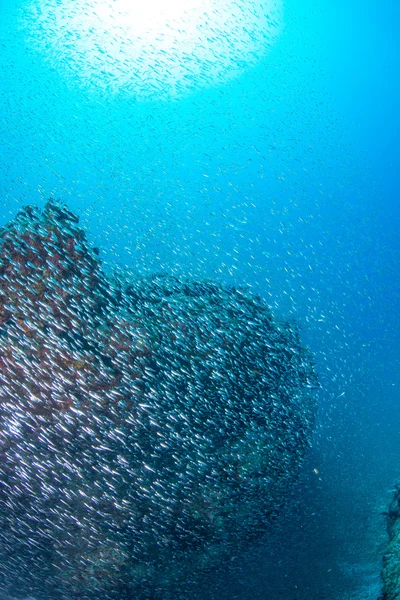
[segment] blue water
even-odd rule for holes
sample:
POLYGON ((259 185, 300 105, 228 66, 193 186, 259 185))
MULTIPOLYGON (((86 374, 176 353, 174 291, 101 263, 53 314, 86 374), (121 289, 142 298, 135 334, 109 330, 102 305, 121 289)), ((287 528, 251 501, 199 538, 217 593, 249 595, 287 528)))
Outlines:
POLYGON ((128 266, 143 272, 158 270, 209 277, 245 286, 263 296, 276 312, 299 320, 303 337, 315 354, 323 387, 314 446, 276 532, 231 568, 221 591, 217 581, 210 597, 267 600, 378 598, 381 555, 386 531, 383 515, 394 483, 400 479, 400 284, 399 132, 399 5, 389 0, 335 0, 285 0, 283 31, 269 53, 236 79, 174 99, 138 101, 133 96, 110 93, 99 98, 67 81, 60 72, 26 45, 16 20, 25 0, 0 0, 0 226, 15 215, 18 208, 28 203, 42 204, 50 195, 62 198, 79 214, 93 245, 100 246, 106 266, 128 266))

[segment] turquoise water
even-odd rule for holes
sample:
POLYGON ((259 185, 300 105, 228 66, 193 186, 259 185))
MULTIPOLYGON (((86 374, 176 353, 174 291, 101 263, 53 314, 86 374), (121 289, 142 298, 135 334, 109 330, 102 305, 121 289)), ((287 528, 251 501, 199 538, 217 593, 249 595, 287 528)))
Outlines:
POLYGON ((286 0, 283 9, 283 20, 268 51, 210 85, 205 71, 197 81, 194 61, 191 85, 180 95, 145 96, 139 88, 120 90, 118 84, 87 86, 59 65, 75 56, 43 52, 32 43, 32 36, 46 36, 46 30, 26 21, 33 3, 1 1, 0 33, 0 226, 6 223, 25 203, 43 204, 50 195, 63 199, 77 213, 107 267, 125 266, 143 273, 158 271, 214 278, 224 283, 246 286, 266 299, 276 313, 298 320, 304 339, 315 354, 322 387, 314 445, 297 486, 275 532, 230 569, 222 587, 217 580, 204 596, 246 599, 377 598, 382 545, 386 539, 383 513, 389 501, 391 489, 399 476, 399 225, 398 189, 400 168, 397 147, 399 128, 398 38, 399 8, 392 2, 286 0))

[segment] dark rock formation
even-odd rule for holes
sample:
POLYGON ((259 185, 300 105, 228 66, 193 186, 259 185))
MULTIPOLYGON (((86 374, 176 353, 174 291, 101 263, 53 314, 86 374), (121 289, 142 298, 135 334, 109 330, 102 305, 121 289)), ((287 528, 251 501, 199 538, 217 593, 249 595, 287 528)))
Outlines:
POLYGON ((400 597, 400 486, 398 486, 395 492, 387 514, 387 527, 389 538, 388 545, 383 560, 383 568, 382 572, 383 586, 383 593, 380 600, 398 600, 400 597))
POLYGON ((19 213, 15 220, 0 232, 0 587, 12 596, 32 596, 57 600, 94 600, 176 598, 176 589, 215 566, 263 532, 280 507, 309 446, 315 410, 316 375, 310 353, 301 345, 296 325, 276 319, 261 300, 236 289, 212 283, 162 276, 108 279, 103 273, 97 252, 89 248, 76 216, 59 203, 49 202, 42 213, 30 207, 19 213))

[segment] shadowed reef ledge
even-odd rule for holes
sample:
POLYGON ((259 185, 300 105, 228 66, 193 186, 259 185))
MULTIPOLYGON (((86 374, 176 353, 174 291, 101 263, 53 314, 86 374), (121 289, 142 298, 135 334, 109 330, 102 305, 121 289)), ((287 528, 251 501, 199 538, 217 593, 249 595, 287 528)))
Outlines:
POLYGON ((389 541, 383 559, 382 580, 383 578, 383 593, 379 600, 398 600, 400 597, 400 484, 396 489, 387 514, 387 529, 389 537, 389 541))

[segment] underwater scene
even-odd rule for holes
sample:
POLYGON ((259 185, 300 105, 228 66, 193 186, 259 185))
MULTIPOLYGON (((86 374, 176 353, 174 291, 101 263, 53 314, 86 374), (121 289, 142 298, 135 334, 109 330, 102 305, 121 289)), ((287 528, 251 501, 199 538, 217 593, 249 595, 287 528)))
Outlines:
POLYGON ((387 0, 146 0, 0 0, 0 600, 394 600, 400 598, 400 159, 398 144, 400 132, 400 4, 387 0))

